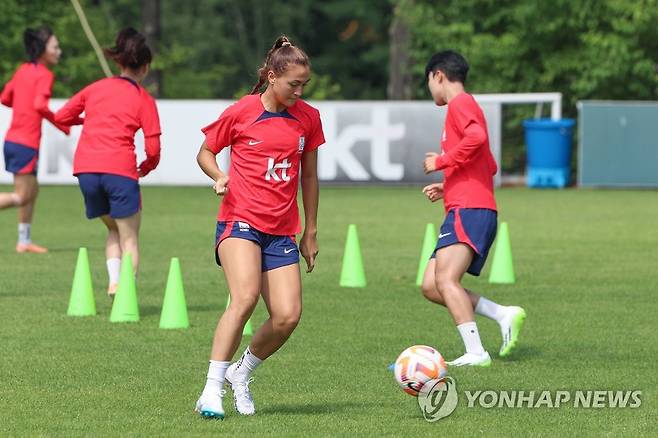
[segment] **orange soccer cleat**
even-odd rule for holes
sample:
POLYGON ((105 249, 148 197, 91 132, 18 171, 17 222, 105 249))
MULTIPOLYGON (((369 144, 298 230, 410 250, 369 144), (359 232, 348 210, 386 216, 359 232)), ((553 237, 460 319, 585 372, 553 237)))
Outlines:
POLYGON ((39 253, 39 254, 48 252, 48 249, 46 248, 33 243, 23 244, 25 243, 18 243, 16 246, 16 252, 19 253, 39 253))

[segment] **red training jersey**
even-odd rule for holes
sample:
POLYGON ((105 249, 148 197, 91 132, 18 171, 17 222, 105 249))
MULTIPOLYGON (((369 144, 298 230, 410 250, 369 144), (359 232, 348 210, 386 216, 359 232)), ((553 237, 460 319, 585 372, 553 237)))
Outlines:
POLYGON ((302 155, 316 149, 325 142, 318 110, 300 99, 281 113, 266 112, 259 95, 246 95, 224 111, 218 120, 202 129, 207 147, 216 155, 226 146, 231 146, 231 163, 229 173, 229 189, 220 206, 217 221, 245 221, 261 232, 276 235, 292 235, 301 232, 301 226, 297 202, 298 180, 302 155))
MULTIPOLYGON (((54 117, 48 106, 55 75, 43 64, 35 62, 29 62, 21 65, 17 70, 10 81, 5 85, 0 96, 0 102, 4 105, 13 108, 10 127, 6 134, 5 140, 20 144, 35 149, 39 149, 41 134, 42 119, 45 118, 54 123, 54 117)), ((58 128, 68 133, 68 128, 58 126, 58 128)))
POLYGON ((57 122, 65 124, 72 123, 84 110, 85 116, 82 131, 74 157, 73 174, 88 173, 108 173, 138 179, 134 139, 137 130, 142 129, 145 138, 147 161, 141 165, 147 165, 149 171, 159 162, 160 148, 159 137, 161 133, 158 113, 155 101, 145 89, 130 79, 123 77, 110 77, 94 82, 73 96, 55 115, 57 122))
POLYGON ((473 97, 466 93, 460 93, 449 102, 445 124, 441 139, 442 154, 438 156, 435 163, 437 170, 444 170, 444 201, 445 211, 456 208, 482 208, 496 210, 496 204, 493 192, 493 177, 497 170, 497 165, 490 149, 486 121, 481 109, 473 97))

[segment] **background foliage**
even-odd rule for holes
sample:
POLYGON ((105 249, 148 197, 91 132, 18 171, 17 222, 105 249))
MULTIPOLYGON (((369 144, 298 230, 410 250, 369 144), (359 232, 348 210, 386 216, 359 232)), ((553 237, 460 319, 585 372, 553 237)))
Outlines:
MULTIPOLYGON (((128 24, 142 30, 149 19, 144 12, 146 4, 159 4, 160 38, 154 42, 158 52, 153 67, 159 74, 159 98, 233 98, 248 92, 256 79, 256 72, 269 46, 280 33, 285 33, 310 54, 315 74, 306 96, 315 99, 366 99, 405 98, 424 99, 428 97, 422 72, 427 58, 438 49, 453 48, 463 52, 472 66, 467 86, 474 93, 563 92, 565 116, 576 117, 576 101, 586 99, 658 100, 658 0, 556 0, 548 3, 531 0, 358 0, 301 0, 294 2, 267 2, 260 0, 197 0, 185 3, 172 0, 82 0, 82 4, 101 45, 110 46, 117 31, 128 24), (400 69, 411 84, 402 94, 387 91, 391 67, 400 69), (394 43, 400 43, 409 59, 388 58, 394 43), (399 42, 400 34, 390 31, 395 22, 402 25, 409 39, 399 42)), ((22 32, 25 27, 46 23, 55 28, 65 54, 57 70, 54 96, 66 97, 103 74, 68 0, 3 0, 0 4, 0 25, 5 30, 0 42, 0 82, 7 81, 23 57, 22 32)), ((523 167, 521 119, 534 115, 533 107, 516 107, 506 111, 504 169, 517 170, 523 167)))

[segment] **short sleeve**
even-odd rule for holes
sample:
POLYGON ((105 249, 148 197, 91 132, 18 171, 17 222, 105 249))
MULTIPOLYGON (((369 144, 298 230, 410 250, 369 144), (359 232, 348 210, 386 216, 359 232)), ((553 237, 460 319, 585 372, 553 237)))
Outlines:
POLYGON ((201 129, 201 130, 205 135, 205 142, 210 151, 216 154, 226 147, 233 143, 235 130, 235 103, 224 110, 224 111, 217 120, 201 129))
POLYGON ((322 123, 320 117, 319 111, 315 108, 311 116, 310 128, 308 133, 308 137, 306 143, 305 151, 311 151, 317 149, 321 145, 325 143, 325 139, 322 127, 322 123))
POLYGON ((161 134, 161 131, 158 112, 155 100, 149 95, 147 93, 140 109, 140 121, 142 130, 145 137, 157 136, 161 134))

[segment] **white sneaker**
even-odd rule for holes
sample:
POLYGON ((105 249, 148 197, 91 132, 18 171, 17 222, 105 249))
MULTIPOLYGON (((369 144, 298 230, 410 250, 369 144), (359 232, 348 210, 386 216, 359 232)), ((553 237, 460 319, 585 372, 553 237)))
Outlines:
POLYGON ((202 394, 196 403, 195 410, 198 413, 203 417, 224 420, 224 411, 222 401, 226 391, 222 389, 219 393, 209 394, 202 394))
POLYGON ((255 408, 252 396, 248 385, 254 381, 253 376, 247 380, 242 380, 233 375, 236 367, 236 363, 232 363, 228 368, 225 375, 225 381, 232 389, 234 401, 234 406, 237 412, 243 415, 255 415, 255 408))
POLYGON ((463 366, 470 366, 489 367, 491 364, 491 359, 489 353, 485 351, 485 352, 479 355, 471 353, 466 353, 453 361, 446 363, 450 366, 454 366, 458 367, 463 366))

